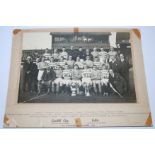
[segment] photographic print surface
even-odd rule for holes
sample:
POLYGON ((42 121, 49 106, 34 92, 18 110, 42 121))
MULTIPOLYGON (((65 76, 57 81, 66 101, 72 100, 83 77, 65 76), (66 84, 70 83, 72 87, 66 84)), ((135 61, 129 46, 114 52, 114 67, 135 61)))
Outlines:
POLYGON ((27 32, 23 33, 22 54, 21 59, 20 78, 18 96, 18 103, 136 103, 136 97, 134 79, 133 68, 132 53, 130 39, 130 32, 27 32))

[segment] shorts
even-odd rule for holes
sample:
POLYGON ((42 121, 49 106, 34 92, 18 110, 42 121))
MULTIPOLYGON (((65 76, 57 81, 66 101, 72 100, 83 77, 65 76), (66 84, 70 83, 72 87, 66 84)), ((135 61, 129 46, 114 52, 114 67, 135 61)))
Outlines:
POLYGON ((102 85, 107 85, 109 81, 109 79, 102 79, 101 82, 102 85))
POLYGON ((92 85, 92 83, 91 78, 82 78, 82 84, 85 84, 92 85))
POLYGON ((42 75, 43 77, 44 70, 39 70, 37 78, 38 81, 41 81, 42 79, 42 75))
POLYGON ((57 78, 54 80, 54 84, 63 84, 63 79, 61 78, 57 78))
POLYGON ((66 85, 70 85, 71 84, 71 80, 69 79, 63 79, 62 83, 66 85))
POLYGON ((81 80, 76 79, 78 80, 74 79, 72 79, 71 84, 75 84, 81 86, 81 82, 82 84, 81 80))
POLYGON ((95 84, 101 84, 101 80, 95 79, 97 80, 92 80, 92 83, 95 84))

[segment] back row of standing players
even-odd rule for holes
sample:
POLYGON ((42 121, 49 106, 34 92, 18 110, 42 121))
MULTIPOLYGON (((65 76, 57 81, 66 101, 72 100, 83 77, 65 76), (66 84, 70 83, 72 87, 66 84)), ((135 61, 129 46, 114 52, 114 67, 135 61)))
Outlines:
POLYGON ((129 64, 125 59, 123 54, 118 55, 117 51, 111 50, 107 53, 103 48, 99 49, 95 48, 91 52, 87 48, 85 52, 80 48, 76 51, 67 52, 65 48, 62 48, 62 51, 60 52, 55 48, 53 54, 49 53, 47 49, 41 59, 38 58, 36 61, 39 71, 38 76, 38 94, 40 94, 43 83, 48 86, 48 94, 50 91, 53 92, 60 93, 60 91, 64 91, 71 92, 71 95, 74 96, 79 95, 83 90, 84 96, 90 96, 90 91, 93 87, 93 93, 96 94, 108 95, 111 87, 113 92, 114 92, 121 96, 125 94, 127 91, 129 71, 129 64))

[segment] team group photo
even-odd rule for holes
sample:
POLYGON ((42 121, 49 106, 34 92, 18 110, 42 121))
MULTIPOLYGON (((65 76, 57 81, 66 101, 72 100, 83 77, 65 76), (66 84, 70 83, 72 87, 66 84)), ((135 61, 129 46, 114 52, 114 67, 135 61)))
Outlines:
POLYGON ((23 37, 23 46, 21 60, 20 77, 18 101, 20 103, 115 103, 132 103, 136 101, 134 78, 130 38, 130 34, 126 32, 80 32, 76 33, 66 32, 59 32, 43 33, 25 33, 23 37))

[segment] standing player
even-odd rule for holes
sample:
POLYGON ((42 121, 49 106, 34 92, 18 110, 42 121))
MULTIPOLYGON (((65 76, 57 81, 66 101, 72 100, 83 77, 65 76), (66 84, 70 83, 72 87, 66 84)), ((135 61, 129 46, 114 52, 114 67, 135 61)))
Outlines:
POLYGON ((68 61, 66 61, 67 64, 70 69, 74 69, 73 68, 75 62, 76 61, 72 60, 72 56, 71 55, 68 57, 68 61))
POLYGON ((91 69, 88 69, 87 65, 84 65, 84 69, 82 71, 82 86, 84 87, 85 91, 85 96, 90 96, 90 92, 89 91, 91 87, 92 84, 91 77, 92 72, 91 69))
POLYGON ((57 49, 54 49, 54 53, 52 54, 52 58, 53 57, 55 62, 57 62, 59 59, 59 55, 57 49))
POLYGON ((91 53, 93 57, 93 60, 94 58, 99 56, 99 52, 98 52, 96 47, 94 47, 93 51, 91 53))
POLYGON ((62 88, 64 88, 64 92, 68 94, 70 92, 71 78, 71 71, 68 66, 67 64, 66 64, 63 71, 63 83, 64 87, 62 88))
POLYGON ((99 56, 100 62, 105 63, 107 63, 108 55, 109 54, 105 51, 104 50, 102 47, 100 53, 99 51, 99 56))
POLYGON ((102 93, 104 96, 108 96, 108 92, 109 82, 109 73, 108 69, 104 63, 100 72, 101 79, 102 93))
POLYGON ((68 58, 68 54, 63 46, 62 51, 59 56, 61 60, 61 58, 62 58, 67 60, 68 58))
POLYGON ((99 94, 98 93, 98 90, 100 90, 99 91, 100 95, 101 93, 101 79, 100 81, 101 78, 100 73, 101 73, 99 69, 97 69, 97 66, 93 66, 91 77, 92 81, 93 87, 95 94, 99 94), (98 88, 99 89, 97 90, 97 87, 98 85, 98 88))
POLYGON ((54 89, 56 84, 56 94, 57 93, 61 92, 60 91, 60 87, 61 88, 63 84, 62 73, 63 73, 61 67, 58 65, 55 71, 56 75, 56 78, 52 84, 52 92, 55 92, 54 89))
POLYGON ((74 65, 74 69, 72 71, 72 79, 71 86, 72 96, 77 96, 75 95, 79 94, 79 88, 81 85, 81 71, 79 69, 78 65, 74 65))

